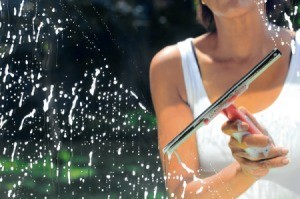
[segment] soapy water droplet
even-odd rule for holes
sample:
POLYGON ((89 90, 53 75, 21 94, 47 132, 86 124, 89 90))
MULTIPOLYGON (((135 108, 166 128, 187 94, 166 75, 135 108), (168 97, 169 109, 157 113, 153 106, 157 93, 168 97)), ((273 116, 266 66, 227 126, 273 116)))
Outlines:
POLYGON ((89 164, 87 165, 92 166, 92 158, 93 154, 92 150, 89 154, 89 164))
POLYGON ((285 20, 288 22, 288 26, 291 31, 294 31, 293 24, 289 15, 285 12, 284 15, 285 20))
POLYGON ((2 114, 0 121, 0 129, 2 129, 5 124, 7 121, 8 120, 4 120, 4 116, 2 114))
POLYGON ((20 3, 20 8, 18 16, 21 17, 22 16, 22 12, 24 5, 24 0, 22 0, 21 5, 20 3))
POLYGON ((11 157, 11 162, 14 162, 14 157, 17 145, 17 141, 16 143, 15 141, 13 151, 11 157))

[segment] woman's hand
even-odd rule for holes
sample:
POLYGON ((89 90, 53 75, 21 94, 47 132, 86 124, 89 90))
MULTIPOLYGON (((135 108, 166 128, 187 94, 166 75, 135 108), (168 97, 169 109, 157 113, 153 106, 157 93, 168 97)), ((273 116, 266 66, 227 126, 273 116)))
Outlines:
POLYGON ((248 128, 248 124, 239 120, 231 121, 226 122, 222 127, 222 131, 226 134, 231 136, 229 143, 229 146, 232 152, 233 156, 240 165, 241 168, 244 173, 257 179, 267 175, 267 174, 271 168, 281 167, 286 165, 289 163, 289 159, 286 157, 288 150, 281 147, 276 147, 272 139, 267 132, 256 120, 246 109, 242 108, 240 110, 256 125, 261 132, 261 134, 251 134, 247 132, 248 128))

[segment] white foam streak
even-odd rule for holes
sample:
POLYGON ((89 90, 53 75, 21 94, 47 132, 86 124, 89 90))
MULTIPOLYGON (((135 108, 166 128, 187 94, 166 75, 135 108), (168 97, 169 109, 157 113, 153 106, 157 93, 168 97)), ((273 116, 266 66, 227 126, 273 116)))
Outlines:
POLYGON ((89 154, 89 161, 88 166, 92 166, 92 159, 93 153, 92 150, 89 154))
POLYGON ((2 114, 0 121, 0 129, 2 129, 4 125, 7 121, 8 120, 2 120, 4 119, 2 114))
POLYGON ((291 20, 289 15, 286 13, 284 13, 285 20, 288 22, 289 29, 292 31, 294 31, 293 26, 293 24, 291 20))
POLYGON ((11 197, 12 191, 13 190, 8 190, 8 197, 11 197))
POLYGON ((35 92, 35 88, 34 85, 31 92, 31 96, 34 96, 35 92))
POLYGON ((6 35, 7 39, 9 39, 11 38, 11 34, 9 30, 7 33, 7 37, 6 35))
POLYGON ((156 198, 157 192, 157 186, 155 186, 154 191, 153 197, 156 198))
POLYGON ((9 72, 9 66, 7 63, 5 70, 5 74, 3 79, 3 83, 5 83, 8 75, 11 75, 9 76, 14 77, 14 74, 9 72))
POLYGON ((185 192, 187 185, 186 181, 184 181, 183 184, 183 190, 181 196, 181 198, 185 198, 185 192))
POLYGON ((130 91, 131 95, 135 97, 137 100, 138 98, 138 96, 132 91, 130 91))
POLYGON ((42 76, 39 72, 38 75, 37 79, 39 80, 43 77, 42 76))
POLYGON ((196 192, 196 194, 200 194, 203 190, 203 186, 201 186, 196 192))
POLYGON ((61 145, 61 141, 59 141, 58 145, 56 150, 59 151, 60 151, 61 145))
POLYGON ((296 49, 296 45, 295 40, 292 40, 291 43, 291 48, 292 54, 295 54, 296 49))
POLYGON ((9 55, 12 54, 14 48, 14 44, 16 39, 16 35, 13 35, 12 39, 13 37, 13 39, 11 47, 9 53, 9 55))
POLYGON ((140 102, 139 101, 139 105, 143 110, 147 110, 145 106, 140 102))
POLYGON ((98 69, 96 69, 96 72, 94 77, 93 78, 93 82, 89 91, 91 95, 94 95, 95 90, 96 86, 97 77, 100 73, 100 70, 98 69))
POLYGON ((19 45, 22 44, 22 34, 19 38, 19 45))
POLYGON ((148 191, 144 191, 144 199, 147 199, 148 197, 148 191))
POLYGON ((49 104, 53 96, 53 93, 54 85, 51 85, 50 92, 50 96, 49 94, 47 101, 45 98, 43 102, 45 103, 44 104, 43 108, 44 112, 48 111, 49 107, 49 104))
POLYGON ((21 124, 19 128, 19 130, 22 130, 23 128, 24 123, 25 119, 29 118, 29 117, 33 118, 35 113, 36 113, 36 109, 33 109, 32 112, 27 115, 22 119, 21 124))
POLYGON ((189 173, 194 173, 194 171, 188 167, 187 166, 186 164, 182 163, 181 162, 182 167, 189 173))
POLYGON ((18 16, 21 17, 22 16, 22 12, 24 5, 24 0, 22 0, 21 4, 20 5, 20 10, 18 16))
MULTIPOLYGON (((32 25, 33 35, 35 35, 35 24, 36 16, 34 16, 32 20, 32 25)), ((29 37, 30 37, 30 36, 29 35, 29 37)))
POLYGON ((62 27, 58 27, 54 26, 55 34, 57 35, 64 30, 62 27))
POLYGON ((73 109, 75 108, 78 98, 78 96, 76 95, 72 103, 72 108, 71 106, 70 112, 68 116, 68 120, 70 125, 74 124, 73 123, 73 118, 72 113, 73 115, 73 109))
POLYGON ((14 157, 17 145, 17 142, 14 142, 14 146, 11 158, 11 162, 15 161, 14 160, 14 157))
MULTIPOLYGON (((202 185, 196 192, 196 194, 201 194, 199 193, 203 192, 204 187, 202 185)), ((201 179, 199 178, 198 178, 194 175, 193 180, 194 181, 199 181, 203 183, 205 182, 201 179)))
POLYGON ((23 106, 22 105, 24 95, 24 91, 23 93, 22 91, 19 103, 19 107, 23 106))
POLYGON ((39 37, 41 28, 42 28, 44 24, 42 21, 38 27, 38 30, 36 38, 35 42, 36 41, 37 44, 39 37))
POLYGON ((298 6, 296 6, 294 7, 294 11, 293 15, 296 16, 298 13, 298 6))
POLYGON ((121 155, 122 151, 121 153, 122 148, 121 147, 117 150, 117 154, 120 155, 121 155))
POLYGON ((179 153, 174 152, 175 156, 177 157, 178 161, 185 170, 189 173, 194 173, 194 170, 190 169, 185 163, 183 163, 178 154, 179 153))
POLYGON ((71 184, 71 180, 70 171, 71 161, 68 162, 68 168, 69 166, 68 171, 68 175, 67 173, 68 177, 68 184, 71 184))
POLYGON ((14 44, 12 44, 10 49, 9 54, 10 56, 12 53, 14 48, 14 44))

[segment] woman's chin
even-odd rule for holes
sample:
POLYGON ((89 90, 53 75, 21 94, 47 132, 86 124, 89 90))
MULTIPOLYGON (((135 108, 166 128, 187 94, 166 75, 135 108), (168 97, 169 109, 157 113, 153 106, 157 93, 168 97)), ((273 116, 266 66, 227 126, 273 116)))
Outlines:
POLYGON ((257 5, 256 4, 253 0, 252 1, 246 0, 227 0, 222 3, 220 3, 219 9, 217 9, 213 10, 214 14, 218 16, 221 16, 229 18, 236 17, 246 14, 248 12, 252 12, 253 10, 257 11, 258 9, 257 5))

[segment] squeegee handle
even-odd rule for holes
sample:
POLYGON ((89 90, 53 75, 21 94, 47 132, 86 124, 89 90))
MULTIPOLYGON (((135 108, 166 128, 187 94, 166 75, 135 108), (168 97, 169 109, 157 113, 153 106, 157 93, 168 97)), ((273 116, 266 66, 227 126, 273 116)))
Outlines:
POLYGON ((246 122, 249 126, 249 127, 248 131, 252 134, 257 134, 261 133, 261 132, 251 120, 240 110, 232 104, 231 105, 224 109, 223 112, 228 119, 233 121, 236 120, 241 120, 242 122, 246 122))

